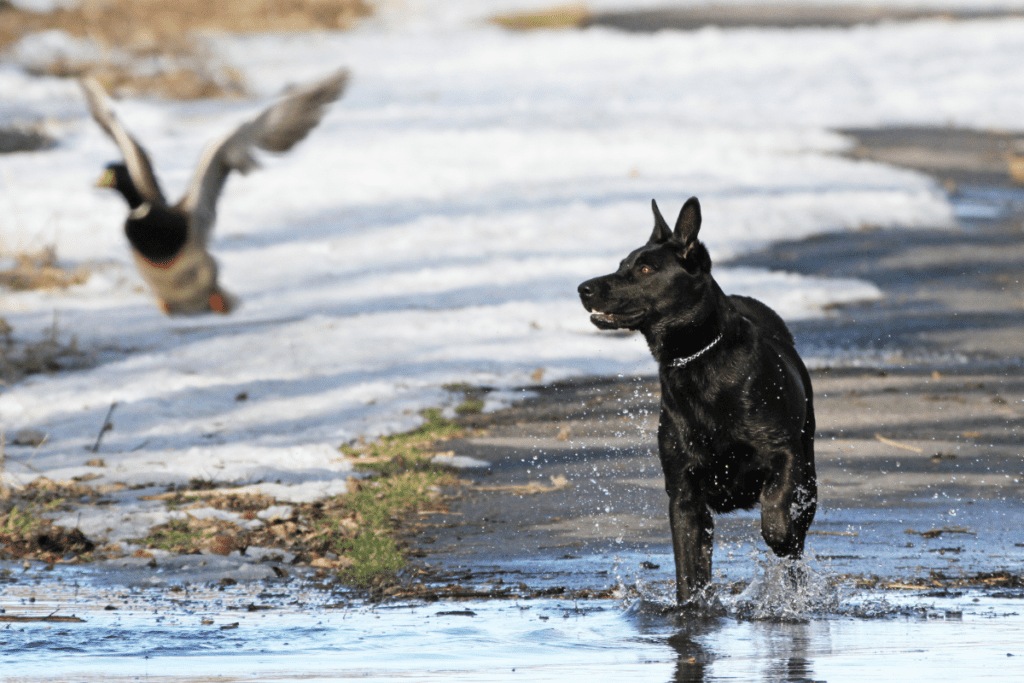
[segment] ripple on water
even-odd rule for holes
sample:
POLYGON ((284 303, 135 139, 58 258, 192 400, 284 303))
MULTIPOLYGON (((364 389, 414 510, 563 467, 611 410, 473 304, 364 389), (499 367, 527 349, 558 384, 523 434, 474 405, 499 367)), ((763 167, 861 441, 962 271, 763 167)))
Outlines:
POLYGON ((94 591, 84 586, 42 586, 32 581, 4 587, 8 612, 76 613, 86 621, 69 625, 19 624, 0 629, 0 645, 7 665, 21 683, 61 680, 117 682, 144 678, 162 683, 215 680, 305 681, 320 680, 515 681, 701 681, 705 683, 738 680, 777 683, 805 680, 852 681, 899 677, 901 683, 969 680, 1024 681, 1023 599, 966 591, 939 597, 854 589, 832 573, 810 563, 761 558, 754 580, 741 595, 711 596, 702 609, 679 611, 660 587, 625 603, 607 600, 464 601, 329 609, 296 586, 290 596, 257 613, 237 608, 252 603, 255 593, 240 586, 225 592, 94 591), (31 593, 39 597, 29 607, 20 597, 31 593), (117 611, 102 609, 117 601, 117 611))

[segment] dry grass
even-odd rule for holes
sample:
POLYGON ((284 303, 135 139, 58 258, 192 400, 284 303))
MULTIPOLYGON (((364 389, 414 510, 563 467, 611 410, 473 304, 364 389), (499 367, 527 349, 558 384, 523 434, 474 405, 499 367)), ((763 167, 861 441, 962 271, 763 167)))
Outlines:
POLYGON ((370 7, 362 0, 220 0, 214 3, 186 2, 179 0, 83 0, 80 7, 43 14, 37 14, 10 7, 0 10, 0 47, 6 46, 30 32, 58 29, 75 36, 91 38, 106 47, 156 48, 166 42, 196 31, 219 31, 235 33, 323 30, 341 30, 349 28, 359 19, 370 14, 370 7))
MULTIPOLYGON (((0 318, 0 386, 17 381, 28 375, 80 366, 85 355, 78 349, 74 337, 66 343, 61 340, 56 318, 41 340, 28 342, 15 338, 13 328, 4 318, 0 318)), ((48 289, 61 289, 84 283, 90 275, 85 268, 65 269, 58 265, 55 249, 48 247, 36 253, 15 255, 15 266, 0 271, 0 294, 5 289, 17 291, 48 289)))
POLYGON ((46 289, 64 289, 70 286, 84 284, 90 275, 85 268, 67 270, 58 265, 54 247, 48 247, 38 252, 18 254, 15 258, 15 265, 11 268, 0 271, 0 287, 18 291, 46 289))
POLYGON ((1008 170, 1009 174, 1013 180, 1019 183, 1024 183, 1024 154, 1018 156, 1014 155, 1008 158, 1008 170))
MULTIPOLYGON (((425 411, 426 423, 412 432, 391 436, 346 452, 363 466, 372 465, 373 471, 366 479, 349 478, 348 493, 312 503, 291 503, 255 529, 233 521, 196 517, 190 511, 211 508, 238 513, 242 520, 254 520, 276 502, 271 496, 212 488, 213 482, 193 479, 186 488, 141 498, 164 501, 169 509, 185 513, 184 517, 150 528, 148 536, 130 541, 142 546, 133 555, 153 558, 152 548, 179 553, 208 552, 223 555, 252 546, 275 549, 319 570, 336 572, 347 582, 360 585, 376 585, 390 581, 406 561, 408 545, 401 535, 415 524, 416 513, 444 511, 441 487, 461 484, 450 469, 430 463, 440 442, 465 434, 462 428, 440 417, 440 410, 425 411)), ((106 484, 92 488, 84 484, 99 475, 90 473, 58 484, 41 476, 27 486, 10 488, 0 484, 0 559, 30 559, 77 562, 124 555, 119 544, 99 547, 79 532, 52 527, 47 515, 57 510, 67 512, 82 504, 100 505, 111 501, 104 496, 128 487, 121 483, 106 484)), ((4 434, 0 430, 0 476, 4 467, 4 434)), ((100 468, 106 466, 101 458, 92 458, 85 465, 100 468)))
POLYGON ((211 3, 185 2, 181 0, 83 0, 80 7, 43 14, 36 14, 0 4, 0 48, 6 48, 28 34, 48 30, 61 30, 75 37, 90 39, 102 48, 106 56, 94 63, 71 62, 60 59, 34 69, 41 74, 68 77, 94 75, 115 95, 157 95, 171 99, 192 99, 244 95, 245 87, 240 74, 228 65, 218 64, 199 36, 202 32, 248 33, 346 29, 372 12, 364 0, 221 0, 211 3))
POLYGON ((94 61, 70 61, 60 56, 49 63, 25 68, 32 75, 77 78, 88 75, 97 79, 107 91, 118 97, 154 95, 173 100, 188 100, 245 96, 246 92, 244 79, 238 70, 220 61, 204 42, 190 35, 176 38, 168 38, 156 47, 118 49, 106 51, 103 57, 94 61))
POLYGON ((59 561, 70 553, 88 559, 96 546, 77 529, 67 529, 53 526, 49 516, 56 511, 66 511, 72 509, 70 501, 88 499, 95 501, 96 493, 87 487, 75 483, 58 484, 41 477, 16 492, 4 486, 0 486, 0 559, 36 559, 48 562, 59 561))
POLYGON ((148 537, 130 540, 146 549, 161 549, 180 554, 207 552, 223 555, 252 546, 277 549, 294 555, 296 561, 321 569, 338 571, 348 580, 357 584, 365 584, 378 577, 391 575, 405 564, 405 544, 395 537, 410 512, 444 509, 439 486, 458 484, 456 477, 442 468, 419 462, 413 467, 403 454, 392 455, 392 461, 375 463, 380 475, 368 480, 348 479, 349 493, 313 503, 289 505, 286 516, 271 519, 259 528, 248 530, 231 521, 193 517, 189 510, 210 507, 240 513, 242 519, 252 520, 275 502, 269 496, 213 491, 178 491, 148 498, 165 500, 169 508, 184 512, 188 516, 151 528, 148 537))
POLYGON ((81 366, 85 358, 85 354, 77 348, 77 340, 73 337, 66 343, 61 340, 56 320, 40 341, 27 342, 16 339, 13 334, 13 329, 4 318, 0 318, 0 387, 18 381, 28 375, 56 371, 81 366))
MULTIPOLYGON (((18 381, 28 375, 49 372, 81 366, 86 356, 78 349, 76 339, 72 338, 66 343, 61 340, 56 318, 39 341, 23 341, 16 338, 12 326, 0 316, 0 387, 18 381)), ((4 290, 20 291, 62 289, 85 283, 90 275, 86 268, 65 269, 58 264, 56 250, 51 246, 34 253, 22 253, 14 256, 14 266, 0 271, 0 296, 4 290)))
POLYGON ((492 17, 491 22, 510 30, 564 29, 569 28, 578 28, 584 25, 591 16, 586 6, 582 4, 573 4, 532 12, 520 12, 492 17))

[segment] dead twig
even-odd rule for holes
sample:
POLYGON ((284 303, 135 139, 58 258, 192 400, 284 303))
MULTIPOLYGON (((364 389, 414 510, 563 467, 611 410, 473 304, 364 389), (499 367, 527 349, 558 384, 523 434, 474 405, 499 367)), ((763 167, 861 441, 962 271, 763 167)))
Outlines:
POLYGON ((965 527, 943 527, 921 532, 911 529, 907 529, 904 533, 920 535, 925 538, 935 538, 945 534, 954 534, 977 535, 976 532, 970 530, 965 527))
POLYGON ((102 426, 98 435, 96 441, 92 447, 87 449, 94 453, 98 452, 102 438, 106 432, 113 429, 113 425, 110 419, 117 405, 116 401, 110 405, 102 426))
POLYGON ((252 492, 237 488, 220 488, 218 489, 186 490, 176 491, 171 491, 159 494, 154 494, 140 497, 139 500, 146 501, 171 500, 180 496, 184 497, 207 498, 220 496, 239 495, 246 495, 252 492))
POLYGON ((32 467, 31 463, 34 458, 48 439, 49 434, 45 434, 42 439, 35 447, 33 451, 28 460, 24 463, 22 463, 25 468, 31 469, 35 472, 41 474, 36 468, 32 467))
MULTIPOLYGON (((17 463, 23 467, 41 475, 41 471, 31 465, 33 459, 48 439, 48 435, 44 435, 43 439, 37 444, 27 461, 23 462, 18 461, 15 457, 7 455, 4 448, 5 442, 5 434, 0 431, 0 482, 4 479, 6 460, 10 460, 17 463)), ((8 482, 10 487, 19 489, 24 488, 12 479, 8 482)))
POLYGON ((905 444, 886 438, 881 435, 876 433, 875 438, 879 441, 888 445, 898 448, 917 453, 923 453, 923 449, 905 444))
POLYGON ((477 490, 494 491, 505 491, 521 495, 530 495, 551 492, 564 488, 568 485, 568 480, 563 476, 558 475, 550 477, 551 486, 546 486, 538 482, 530 482, 525 485, 488 486, 476 487, 477 490))

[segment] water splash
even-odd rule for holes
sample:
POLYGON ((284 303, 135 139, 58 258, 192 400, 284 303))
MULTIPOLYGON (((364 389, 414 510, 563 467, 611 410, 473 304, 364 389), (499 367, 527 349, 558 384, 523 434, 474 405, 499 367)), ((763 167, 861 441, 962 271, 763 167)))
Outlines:
POLYGON ((728 585, 711 586, 689 604, 680 607, 675 603, 675 581, 649 580, 616 566, 617 596, 621 601, 627 616, 638 619, 666 619, 679 624, 725 617, 731 620, 779 623, 805 623, 810 621, 843 618, 873 620, 897 617, 919 617, 923 614, 940 613, 909 596, 910 600, 903 600, 881 592, 858 589, 849 579, 805 559, 790 560, 759 554, 755 559, 757 570, 754 578, 739 595, 729 595, 728 585))
POLYGON ((830 572, 811 566, 806 559, 788 559, 771 556, 763 556, 758 561, 758 569, 755 577, 743 592, 727 601, 727 608, 732 615, 742 619, 782 621, 804 621, 811 618, 840 613, 843 600, 843 590, 830 572))

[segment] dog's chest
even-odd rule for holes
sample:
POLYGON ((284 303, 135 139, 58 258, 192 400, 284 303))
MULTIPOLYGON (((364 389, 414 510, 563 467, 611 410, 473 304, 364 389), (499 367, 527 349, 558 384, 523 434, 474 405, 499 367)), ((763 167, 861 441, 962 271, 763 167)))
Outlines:
POLYGON ((713 463, 740 458, 742 453, 752 456, 774 450, 787 439, 786 430, 776 414, 778 410, 776 394, 768 398, 759 390, 757 378, 750 377, 734 382, 696 382, 691 377, 675 378, 663 376, 660 424, 660 442, 664 457, 668 456, 684 467, 710 467, 713 463))
POLYGON ((663 374, 661 380, 661 416, 663 421, 667 419, 673 422, 680 435, 706 442, 710 439, 727 438, 740 429, 751 409, 748 398, 749 392, 745 382, 737 384, 705 381, 692 377, 691 373, 669 371, 663 374))
POLYGON ((749 416, 742 414, 742 406, 728 395, 711 398, 681 401, 663 400, 667 392, 663 392, 662 412, 659 429, 659 453, 667 480, 687 481, 692 491, 718 513, 755 506, 769 463, 769 454, 774 450, 751 426, 749 416))

